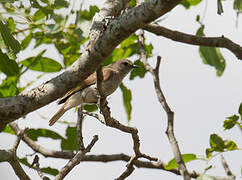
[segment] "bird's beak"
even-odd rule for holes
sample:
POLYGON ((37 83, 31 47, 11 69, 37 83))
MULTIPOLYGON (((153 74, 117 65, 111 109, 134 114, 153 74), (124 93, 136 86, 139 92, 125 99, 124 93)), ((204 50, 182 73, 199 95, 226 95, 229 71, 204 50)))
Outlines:
POLYGON ((136 65, 132 65, 132 67, 133 69, 138 68, 140 67, 136 65))

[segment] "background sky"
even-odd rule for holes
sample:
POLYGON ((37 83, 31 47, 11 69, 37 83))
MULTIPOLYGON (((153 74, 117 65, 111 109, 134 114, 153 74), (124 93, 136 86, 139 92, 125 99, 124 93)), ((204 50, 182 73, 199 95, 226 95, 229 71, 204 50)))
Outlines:
MULTIPOLYGON (((182 153, 192 153, 203 156, 205 155, 205 149, 209 147, 209 138, 210 134, 216 133, 225 139, 230 139, 236 142, 238 146, 242 147, 241 131, 237 128, 227 131, 223 131, 223 121, 227 117, 237 113, 239 105, 242 101, 242 62, 235 57, 229 50, 220 49, 226 61, 226 68, 222 77, 217 77, 214 68, 203 64, 198 52, 198 47, 172 41, 146 32, 147 41, 153 43, 154 49, 154 58, 149 59, 150 64, 155 65, 157 54, 162 57, 160 72, 161 87, 171 108, 175 113, 175 135, 182 153)), ((172 151, 165 132, 167 125, 167 119, 166 114, 157 100, 151 75, 147 73, 144 79, 137 78, 130 82, 127 77, 123 83, 132 90, 132 102, 133 110, 130 125, 138 128, 141 146, 141 152, 154 156, 165 162, 173 158, 172 151)), ((165 18, 160 24, 171 29, 192 34, 196 34, 199 24, 195 21, 197 13, 204 17, 205 31, 206 36, 219 36, 224 35, 240 45, 242 44, 242 22, 239 18, 238 28, 236 25, 236 14, 233 8, 233 1, 223 1, 224 12, 221 16, 217 15, 216 1, 207 1, 207 10, 204 0, 199 6, 193 7, 187 11, 182 6, 178 6, 169 13, 164 16, 165 18)), ((132 141, 131 136, 114 129, 105 126, 91 117, 87 117, 84 122, 84 143, 89 143, 95 133, 99 136, 99 140, 92 149, 91 154, 107 154, 126 153, 133 156, 132 141)), ((101 179, 113 179, 119 176, 125 169, 126 162, 99 163, 93 162, 92 163, 84 162, 74 168, 65 178, 71 180, 80 178, 92 180, 101 179)), ((56 131, 65 137, 65 125, 58 123, 51 127, 48 126, 48 121, 58 109, 56 101, 30 114, 26 118, 17 121, 20 127, 43 128, 48 128, 56 131)), ((137 169, 127 179, 131 180, 136 179, 142 180, 149 179, 182 179, 181 177, 161 170, 143 169, 137 169)), ((112 115, 122 123, 127 124, 126 114, 123 105, 121 92, 119 89, 107 99, 111 108, 112 115)), ((236 177, 241 178, 242 155, 241 151, 225 152, 224 156, 236 177)), ((40 163, 41 167, 49 166, 60 169, 69 161, 52 158, 45 158, 41 156, 40 163)), ((16 179, 17 177, 8 163, 0 163, 0 173, 2 179, 16 179)), ((213 175, 226 176, 220 161, 220 157, 218 156, 208 163, 216 166, 207 173, 213 175)), ((0 133, 0 149, 11 148, 15 140, 15 136, 0 133)), ((39 138, 37 143, 49 149, 60 149, 60 142, 43 138, 39 138)), ((205 162, 198 160, 187 164, 188 170, 202 172, 204 168, 208 166, 205 162)), ((17 152, 18 156, 22 157, 33 152, 30 148, 22 141, 17 152)), ((18 54, 20 59, 37 55, 40 50, 46 48, 42 46, 34 50, 30 47, 28 52, 18 54)), ((44 75, 40 80, 35 82, 29 89, 37 86, 62 72, 44 75)), ((77 114, 71 109, 61 119, 75 123, 77 114)), ((50 47, 45 54, 54 59, 60 59, 57 51, 50 47)), ((38 173, 34 170, 24 166, 25 170, 32 179, 39 179, 38 173)), ((39 73, 32 72, 24 76, 22 83, 29 81, 39 73)), ((98 4, 93 0, 85 3, 84 8, 91 4, 98 4)), ((104 1, 98 1, 99 6, 104 1)), ((34 158, 29 156, 29 162, 34 158)))

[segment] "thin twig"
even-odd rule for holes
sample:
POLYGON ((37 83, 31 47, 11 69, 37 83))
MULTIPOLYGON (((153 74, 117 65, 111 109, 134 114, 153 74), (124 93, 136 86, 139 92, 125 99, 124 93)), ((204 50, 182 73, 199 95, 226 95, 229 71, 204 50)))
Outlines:
MULTIPOLYGON (((19 178, 19 179, 23 179, 30 180, 30 177, 29 177, 21 166, 19 162, 18 163, 18 158, 16 154, 17 149, 21 140, 23 136, 24 132, 27 128, 24 129, 20 130, 20 128, 18 132, 15 132, 17 136, 17 138, 13 146, 10 150, 0 150, 0 162, 4 162, 5 161, 9 162, 13 169, 15 173, 19 178)), ((12 123, 9 123, 10 127, 12 126, 12 123)))
POLYGON ((96 135, 94 135, 92 140, 88 146, 82 151, 78 151, 78 153, 63 167, 59 173, 55 178, 55 180, 60 180, 64 179, 64 178, 75 166, 79 164, 84 156, 88 151, 89 153, 91 149, 98 140, 98 136, 96 135))
MULTIPOLYGON (((27 127, 25 128, 20 130, 17 135, 17 138, 12 148, 12 149, 15 153, 17 149, 22 138, 24 133, 28 128, 27 127)), ((10 125, 11 128, 11 124, 13 123, 8 124, 10 125)))
POLYGON ((105 119, 104 121, 103 117, 98 114, 94 113, 84 110, 82 110, 82 113, 93 117, 100 121, 102 124, 105 124, 105 119))
POLYGON ((222 35, 221 37, 205 37, 188 34, 177 31, 171 30, 167 28, 154 24, 149 24, 142 28, 145 30, 153 33, 157 35, 162 36, 175 41, 189 44, 203 46, 218 47, 225 48, 231 51, 238 59, 242 60, 242 47, 234 42, 227 38, 222 35))
MULTIPOLYGON (((46 157, 58 158, 63 159, 70 159, 74 157, 75 155, 73 152, 52 150, 44 147, 38 144, 34 141, 29 138, 25 133, 22 140, 29 146, 32 150, 41 154, 46 157)), ((83 161, 90 162, 103 162, 103 163, 119 161, 123 161, 128 163, 132 157, 128 155, 122 153, 120 154, 97 154, 87 155, 83 156, 82 160, 80 161, 85 162, 83 161)), ((160 161, 155 162, 153 161, 135 160, 133 165, 139 168, 158 169, 166 171, 177 175, 181 175, 180 171, 177 168, 169 170, 165 169, 165 163, 159 160, 160 161)), ((193 171, 189 173, 192 178, 196 178, 200 176, 201 176, 201 174, 197 172, 193 171)), ((6 151, 4 150, 0 150, 0 162, 5 160, 7 156, 5 155, 1 155, 6 151), (1 157, 5 157, 5 159, 1 159, 1 157)), ((230 180, 230 178, 226 177, 210 176, 215 180, 222 180, 220 179, 226 180, 230 180)), ((16 134, 20 131, 20 130, 16 123, 14 123, 13 130, 16 134)))
POLYGON ((81 151, 85 149, 85 147, 83 141, 82 129, 83 119, 82 106, 80 106, 78 107, 78 111, 77 116, 78 114, 77 123, 77 137, 79 139, 77 139, 79 151, 80 149, 81 151))
MULTIPOLYGON (((141 157, 146 158, 150 160, 156 161, 158 160, 157 158, 153 158, 140 152, 140 142, 138 134, 138 130, 134 127, 132 127, 126 126, 122 124, 117 120, 111 117, 111 114, 110 109, 107 105, 106 97, 104 94, 102 87, 103 74, 102 73, 102 67, 100 66, 97 70, 96 72, 97 76, 97 88, 100 96, 99 101, 99 106, 100 110, 104 117, 105 123, 107 126, 115 128, 127 133, 129 133, 132 135, 133 143, 133 149, 135 154, 134 158, 131 162, 141 157)), ((128 176, 132 173, 134 169, 133 167, 133 163, 129 164, 131 165, 128 165, 126 170, 117 179, 123 179, 128 176)), ((96 117, 99 119, 97 116, 93 116, 96 117)))
POLYGON ((227 175, 228 176, 232 178, 234 180, 236 179, 235 175, 233 174, 228 165, 223 155, 221 153, 221 162, 225 171, 227 175))
POLYGON ((33 162, 30 167, 33 167, 35 165, 36 170, 38 174, 42 180, 49 180, 49 178, 43 174, 40 168, 39 159, 38 155, 35 155, 33 162))
POLYGON ((149 63, 148 62, 146 57, 146 53, 144 47, 144 32, 145 31, 141 30, 139 35, 140 51, 141 55, 141 60, 143 63, 147 71, 148 71, 152 74, 156 93, 159 101, 166 112, 168 117, 168 124, 166 132, 167 135, 173 151, 176 161, 178 165, 178 168, 181 174, 185 180, 189 180, 191 179, 190 175, 182 158, 180 150, 177 141, 175 137, 173 128, 174 118, 174 113, 170 108, 162 91, 160 86, 159 73, 159 69, 161 58, 159 55, 157 58, 157 63, 155 68, 153 69, 149 63))

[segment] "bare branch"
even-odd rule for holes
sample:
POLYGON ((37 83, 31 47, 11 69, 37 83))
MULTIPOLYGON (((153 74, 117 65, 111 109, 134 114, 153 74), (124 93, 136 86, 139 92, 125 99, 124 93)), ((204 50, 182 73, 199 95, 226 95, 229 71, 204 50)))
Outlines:
POLYGON ((86 111, 87 110, 82 110, 83 114, 85 114, 93 117, 100 121, 102 124, 105 124, 105 119, 104 121, 103 117, 98 114, 86 111))
MULTIPOLYGON (((17 138, 13 146, 12 151, 16 152, 17 149, 22 138, 24 134, 24 132, 29 128, 25 128, 21 130, 20 130, 17 135, 17 138)), ((11 124, 10 122, 10 126, 11 128, 11 124)))
POLYGON ((13 148, 9 150, 0 150, 0 162, 9 162, 13 169, 15 173, 19 178, 20 179, 30 180, 30 178, 25 172, 18 161, 18 159, 16 155, 16 150, 18 146, 19 142, 18 138, 13 148))
POLYGON ((170 143, 172 147, 173 153, 175 157, 176 161, 178 165, 178 168, 181 174, 185 180, 187 180, 191 179, 190 175, 182 158, 180 150, 174 134, 173 127, 174 118, 174 114, 171 110, 167 103, 160 86, 159 73, 159 69, 161 58, 159 55, 157 58, 157 64, 155 69, 152 68, 149 64, 146 57, 146 53, 144 47, 144 32, 145 31, 141 30, 139 36, 140 48, 141 56, 141 60, 143 63, 147 71, 148 71, 152 74, 154 82, 155 89, 158 99, 161 104, 163 108, 166 112, 168 117, 168 125, 166 133, 168 137, 170 143))
POLYGON ((219 37, 204 37, 188 34, 177 31, 171 30, 167 28, 154 24, 149 24, 151 25, 147 25, 142 29, 144 29, 157 35, 162 36, 175 41, 189 44, 193 45, 206 46, 216 47, 225 48, 231 51, 238 59, 242 60, 242 47, 229 39, 223 36, 219 37))
POLYGON ((42 173, 40 168, 39 159, 38 155, 35 155, 33 162, 30 167, 34 166, 35 165, 37 172, 41 179, 46 180, 51 180, 49 178, 42 173))
POLYGON ((223 155, 221 153, 221 162, 227 175, 227 176, 231 177, 232 180, 235 180, 237 178, 235 176, 230 169, 223 155))
POLYGON ((135 169, 133 166, 134 161, 137 160, 138 157, 136 156, 132 157, 131 157, 129 162, 127 163, 126 167, 127 167, 125 171, 117 178, 114 180, 122 180, 126 178, 132 174, 132 173, 135 169))
POLYGON ((63 167, 59 173, 55 178, 55 180, 59 180, 64 179, 64 178, 75 166, 79 164, 84 156, 88 151, 89 153, 91 149, 97 141, 99 136, 95 135, 90 143, 83 151, 79 151, 67 164, 63 167))
POLYGON ((85 148, 83 141, 82 129, 83 119, 82 106, 79 106, 78 109, 77 117, 78 115, 77 124, 77 137, 78 147, 80 151, 84 150, 85 148))
MULTIPOLYGON (((102 73, 102 66, 100 66, 96 72, 97 76, 97 88, 100 96, 99 101, 99 106, 100 110, 104 117, 105 123, 106 125, 120 130, 124 132, 129 133, 132 135, 133 143, 133 149, 135 153, 135 156, 129 160, 132 162, 132 163, 127 164, 127 169, 117 179, 123 179, 128 176, 132 173, 134 169, 133 167, 133 161, 141 157, 156 161, 158 160, 157 158, 153 158, 147 155, 141 153, 139 147, 140 149, 140 142, 137 129, 133 127, 126 126, 120 123, 120 122, 113 118, 112 119, 110 109, 107 105, 106 97, 103 92, 102 87, 103 74, 102 73)), ((96 117, 99 119, 98 116, 93 116, 96 117)))
MULTIPOLYGON (((28 137, 25 133, 22 140, 31 148, 36 152, 40 153, 41 154, 46 157, 58 158, 65 159, 72 159, 75 155, 74 153, 66 151, 59 151, 48 149, 39 145, 28 137)), ((120 154, 108 154, 110 155, 104 154, 86 155, 80 160, 83 162, 87 161, 88 162, 102 162, 104 163, 116 161, 124 161, 128 164, 132 158, 131 156, 122 153, 120 154)), ((165 164, 161 161, 160 160, 155 162, 155 158, 154 161, 148 161, 138 160, 138 159, 133 161, 133 165, 139 168, 160 169, 177 175, 181 175, 180 171, 178 169, 174 169, 168 170, 164 168, 165 164)), ((4 150, 0 150, 0 162, 6 161, 7 156, 5 152, 7 152, 4 150)), ((12 123, 12 128, 16 134, 20 131, 20 130, 16 123, 12 123)), ((189 173, 192 178, 196 178, 200 176, 201 174, 194 171, 190 172, 189 173)), ((231 179, 226 177, 210 176, 212 177, 216 180, 229 180, 231 179)), ((145 157, 148 159, 150 158, 145 157)))
POLYGON ((102 24, 97 35, 93 35, 94 38, 90 37, 90 43, 84 51, 79 59, 69 68, 65 72, 58 76, 29 91, 14 97, 4 98, 0 98, 0 131, 4 129, 7 124, 29 113, 46 105, 64 95, 69 90, 84 80, 100 66, 105 59, 121 41, 137 30, 168 12, 178 4, 182 0, 149 0, 139 6, 135 7, 119 16, 118 18, 114 19, 103 27, 103 23, 97 22, 102 24))

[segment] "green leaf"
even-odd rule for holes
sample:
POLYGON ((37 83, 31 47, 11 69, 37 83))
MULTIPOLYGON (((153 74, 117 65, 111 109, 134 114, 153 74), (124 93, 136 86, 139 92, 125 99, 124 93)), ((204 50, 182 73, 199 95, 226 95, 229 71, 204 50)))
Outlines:
POLYGON ((211 157, 213 152, 214 152, 213 148, 207 148, 206 151, 206 157, 209 158, 211 157))
POLYGON ((11 35, 15 30, 16 25, 13 18, 11 16, 9 19, 8 17, 7 24, 7 25, 10 30, 11 35))
MULTIPOLYGON (((122 59, 130 57, 135 54, 139 55, 140 51, 139 47, 138 38, 136 34, 131 34, 130 36, 123 41, 121 42, 120 47, 115 49, 112 54, 112 55, 107 58, 104 63, 104 65, 107 65, 120 59, 122 59)), ((150 57, 152 54, 153 47, 150 43, 149 45, 145 44, 145 49, 147 53, 147 57, 150 57)))
POLYGON ((36 140, 40 137, 45 137, 55 139, 62 139, 60 140, 65 139, 62 136, 55 132, 47 129, 40 128, 38 129, 28 129, 26 132, 27 136, 33 140, 36 141, 38 141, 36 140))
POLYGON ((18 41, 10 34, 10 31, 8 27, 1 21, 0 22, 0 31, 5 44, 7 45, 7 47, 11 49, 16 55, 20 50, 20 45, 18 41))
POLYGON ((131 117, 132 106, 131 103, 132 97, 131 90, 129 89, 122 83, 120 86, 121 90, 123 94, 123 101, 127 116, 128 122, 130 121, 131 117))
POLYGON ((233 128, 237 122, 239 118, 239 116, 235 115, 228 117, 226 121, 225 119, 223 126, 225 131, 226 130, 233 128))
POLYGON ((242 102, 239 107, 238 113, 239 113, 242 118, 242 102))
MULTIPOLYGON (((195 160, 196 160, 198 159, 196 155, 194 154, 182 154, 182 158, 185 163, 195 160)), ((170 170, 176 168, 177 168, 177 163, 175 158, 174 158, 170 160, 166 166, 165 164, 165 169, 170 170)))
POLYGON ((2 132, 12 134, 14 135, 15 133, 9 125, 8 124, 2 132))
POLYGON ((233 8, 234 10, 238 10, 240 13, 242 10, 242 0, 234 0, 233 8))
POLYGON ((26 59, 22 61, 20 61, 21 64, 27 67, 32 70, 44 72, 57 72, 61 70, 62 68, 61 64, 60 64, 56 61, 50 58, 46 57, 42 57, 42 55, 45 51, 45 50, 40 53, 40 54, 35 57, 31 57, 26 59))
POLYGON ((33 37, 33 35, 31 31, 30 31, 28 35, 25 37, 21 43, 21 48, 22 50, 26 48, 29 44, 31 41, 33 37))
POLYGON ((219 136, 216 134, 212 134, 210 137, 210 145, 213 150, 217 152, 224 152, 225 145, 223 139, 219 136))
MULTIPOLYGON (((55 176, 60 172, 58 170, 50 167, 43 167, 45 168, 40 168, 40 171, 51 175, 55 176)), ((28 161, 26 157, 22 158, 18 158, 18 161, 24 165, 28 167, 32 166, 31 165, 28 161)), ((30 167, 34 169, 36 168, 32 167, 30 167)))
POLYGON ((86 110, 90 112, 93 112, 97 110, 98 108, 96 104, 83 104, 82 106, 84 110, 86 110))
POLYGON ((141 78, 143 78, 145 75, 147 71, 144 66, 143 62, 139 61, 141 60, 137 60, 133 63, 139 67, 134 69, 133 69, 131 73, 130 72, 130 76, 129 79, 132 80, 137 76, 141 78))
POLYGON ((2 79, 2 84, 0 86, 0 97, 2 98, 15 96, 16 95, 20 92, 20 88, 17 87, 18 79, 19 81, 18 76, 10 76, 6 77, 3 81, 2 79))
POLYGON ((224 11, 223 10, 222 1, 221 0, 217 0, 217 14, 221 15, 224 11))
POLYGON ((72 150, 70 151, 78 150, 77 140, 76 127, 70 127, 68 126, 66 130, 66 135, 67 139, 62 139, 61 144, 61 149, 64 150, 72 150))
POLYGON ((238 148, 237 144, 233 141, 231 140, 226 140, 225 143, 225 147, 228 151, 237 150, 238 148))
POLYGON ((79 18, 80 21, 84 19, 89 20, 89 21, 92 20, 93 16, 98 12, 100 11, 98 7, 96 6, 90 6, 89 9, 89 11, 85 10, 82 10, 80 13, 80 20, 79 18))
POLYGON ((136 5, 136 0, 130 0, 129 4, 131 8, 132 7, 135 7, 136 5))
POLYGON ((189 7, 191 6, 195 6, 199 4, 202 0, 182 0, 180 4, 182 5, 187 9, 191 8, 189 7))
POLYGON ((200 46, 199 50, 200 56, 202 59, 204 63, 204 64, 208 64, 215 67, 217 71, 217 76, 221 76, 223 74, 225 67, 225 60, 222 55, 219 48, 210 47, 200 46))
POLYGON ((30 163, 28 162, 26 157, 24 158, 18 158, 19 162, 25 165, 26 166, 30 167, 30 163))
POLYGON ((34 13, 33 20, 36 21, 37 21, 46 17, 46 14, 40 9, 38 10, 34 13))
POLYGON ((6 54, 1 51, 1 48, 0 50, 0 70, 8 76, 13 76, 18 75, 20 70, 19 69, 18 65, 14 60, 10 59, 9 58, 6 54))
POLYGON ((59 172, 57 169, 49 167, 47 167, 39 169, 42 171, 40 172, 46 173, 51 175, 56 176, 59 172))
POLYGON ((146 58, 152 57, 153 45, 150 43, 149 45, 145 44, 144 49, 145 47, 146 54, 146 58))
MULTIPOLYGON (((219 48, 203 46, 200 46, 199 48, 199 52, 200 56, 205 64, 207 64, 211 66, 215 67, 217 76, 221 76, 223 74, 225 67, 225 60, 221 53, 219 48)), ((204 25, 202 25, 198 30, 196 34, 197 35, 201 36, 205 36, 204 32, 204 25)))
POLYGON ((68 2, 64 0, 55 0, 54 5, 55 9, 68 8, 69 6, 69 2, 68 2))

